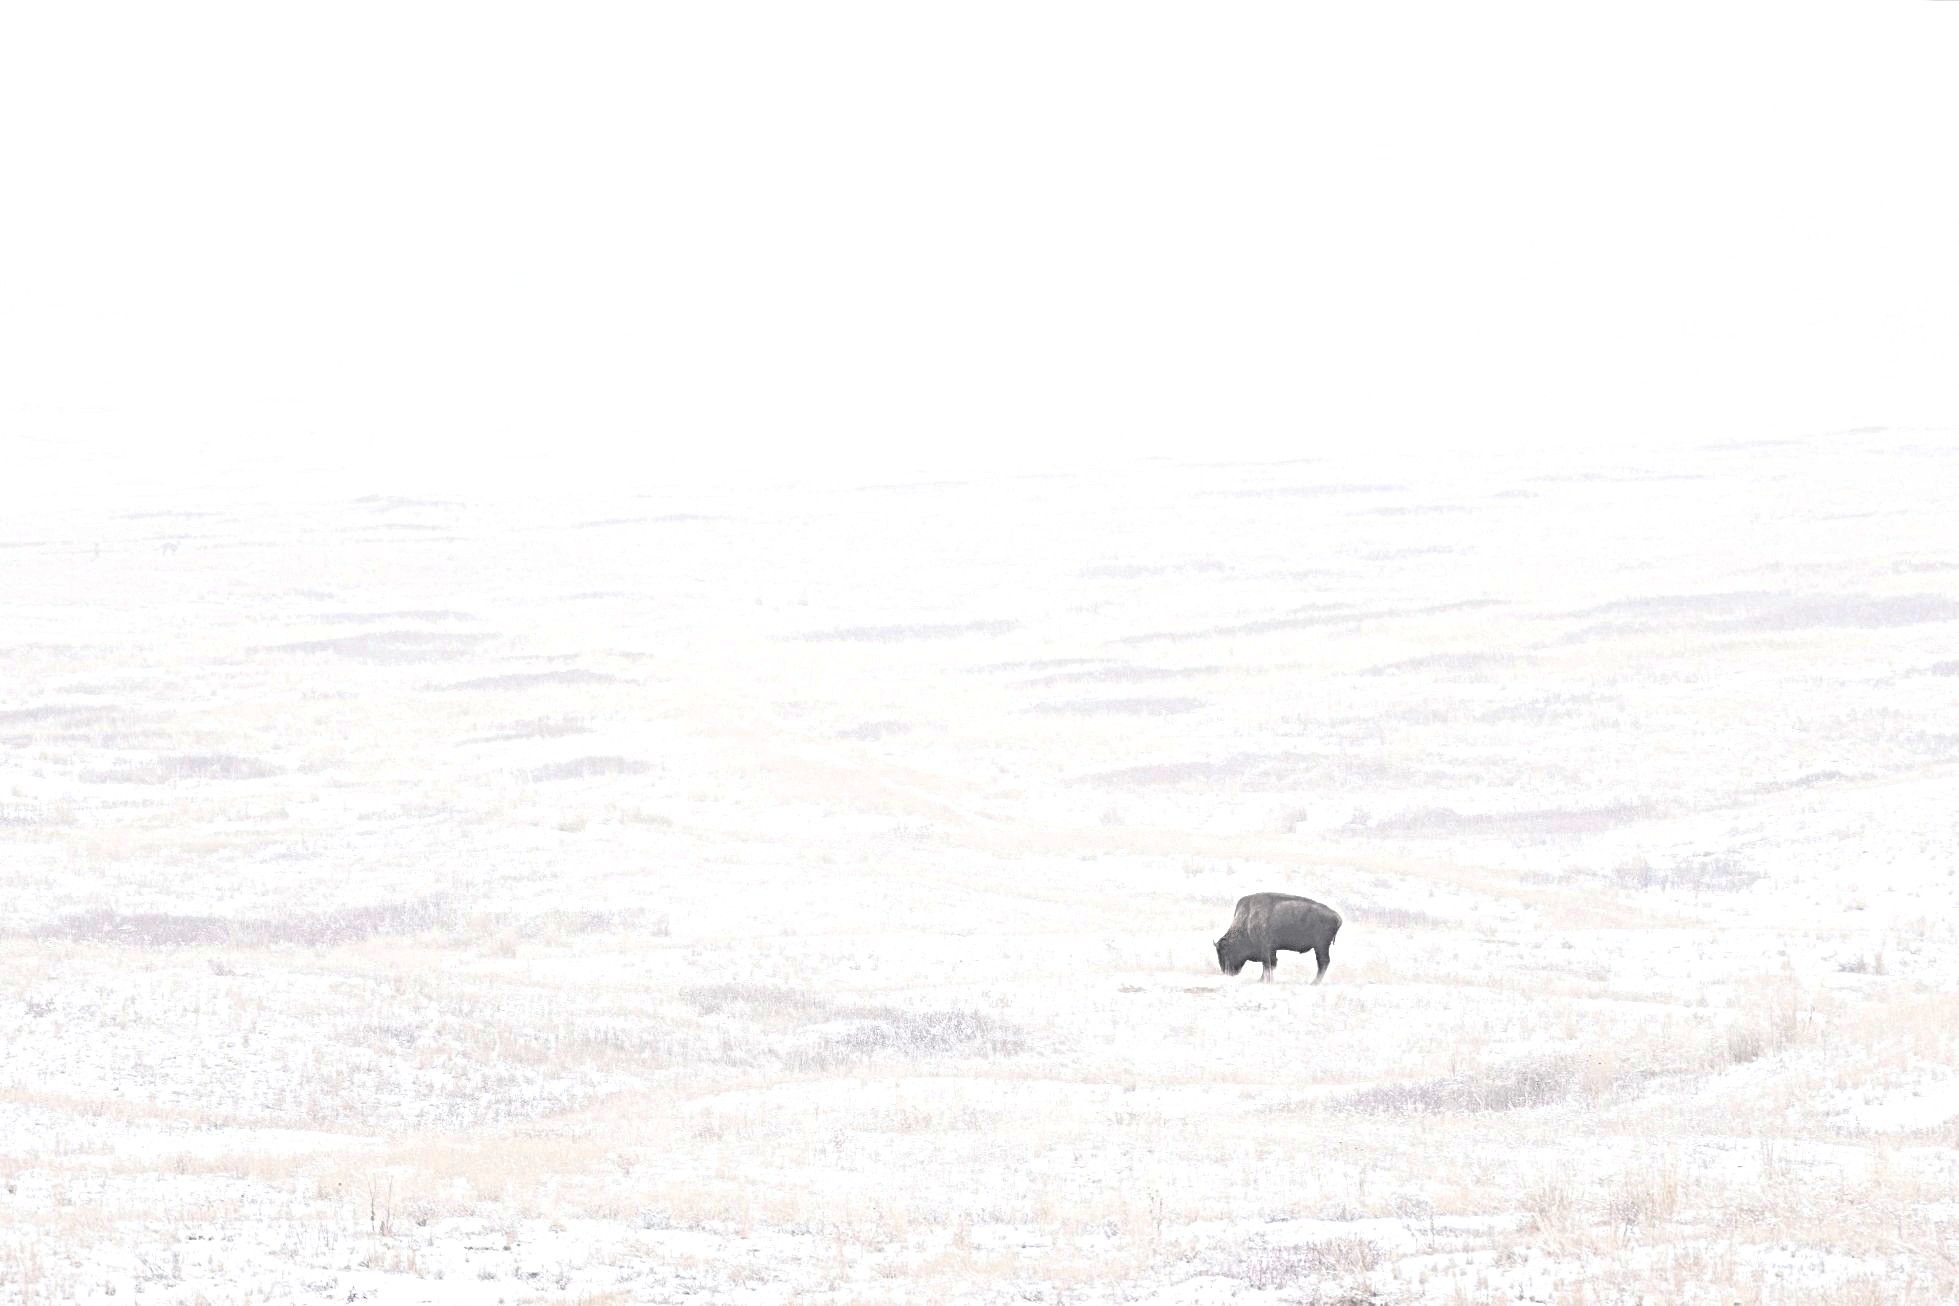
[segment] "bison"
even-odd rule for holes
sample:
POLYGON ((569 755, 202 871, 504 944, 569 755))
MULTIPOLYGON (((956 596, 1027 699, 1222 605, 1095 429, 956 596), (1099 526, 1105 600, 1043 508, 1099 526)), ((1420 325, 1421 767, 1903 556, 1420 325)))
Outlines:
POLYGON ((1261 982, 1270 980, 1276 967, 1278 950, 1315 953, 1319 969, 1313 982, 1319 984, 1330 963, 1330 948, 1343 922, 1339 914, 1323 904, 1301 896, 1281 893, 1258 893, 1239 898, 1228 930, 1215 942, 1219 965, 1225 975, 1236 976, 1248 961, 1257 960, 1262 964, 1261 982))

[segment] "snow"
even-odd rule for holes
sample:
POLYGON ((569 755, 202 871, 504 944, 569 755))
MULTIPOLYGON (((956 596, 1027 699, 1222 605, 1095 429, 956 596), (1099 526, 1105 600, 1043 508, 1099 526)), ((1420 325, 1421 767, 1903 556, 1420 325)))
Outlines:
POLYGON ((601 485, 579 501, 334 499, 292 489, 170 505, 211 516, 153 519, 84 495, 27 506, 0 531, 9 617, 0 662, 0 1301, 153 1301, 1277 1302, 1953 1300, 1959 1181, 1959 992, 1949 964, 1959 912, 1959 679, 1943 673, 1959 618, 1959 448, 1879 431, 1599 467, 1568 458, 1396 465, 1383 454, 1290 465, 1108 464, 1058 480, 700 495, 676 486, 601 485), (1325 984, 1288 953, 1273 984, 1218 975, 1210 946, 1239 894, 1303 891, 1346 916, 1325 984))

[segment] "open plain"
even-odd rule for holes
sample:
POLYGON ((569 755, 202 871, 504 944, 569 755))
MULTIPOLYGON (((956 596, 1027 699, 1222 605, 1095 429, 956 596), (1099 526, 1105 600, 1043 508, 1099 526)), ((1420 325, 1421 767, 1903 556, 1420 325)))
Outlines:
POLYGON ((1959 1300, 1959 455, 1949 436, 1871 430, 1641 457, 1535 454, 1416 464, 1358 455, 1261 465, 1140 461, 1031 477, 777 489, 618 484, 571 496, 214 491, 203 497, 48 495, 0 523, 0 1301, 583 1303, 1933 1303, 1959 1300), (1240 894, 1307 893, 1345 916, 1325 985, 1289 953, 1271 984, 1219 975, 1211 946, 1240 894))

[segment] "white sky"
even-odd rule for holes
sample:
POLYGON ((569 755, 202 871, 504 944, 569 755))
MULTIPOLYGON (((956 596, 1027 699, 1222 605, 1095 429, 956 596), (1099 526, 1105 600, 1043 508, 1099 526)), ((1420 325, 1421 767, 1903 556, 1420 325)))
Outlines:
POLYGON ((1959 112, 1959 4, 1071 4, 654 4, 10 5, 1 19, 0 441, 91 476, 252 453, 257 464, 350 461, 405 488, 447 480, 633 482, 682 469, 775 476, 1022 465, 1126 453, 1298 455, 1359 447, 1697 441, 1874 425, 1959 425, 1959 192, 1952 163, 1959 112))

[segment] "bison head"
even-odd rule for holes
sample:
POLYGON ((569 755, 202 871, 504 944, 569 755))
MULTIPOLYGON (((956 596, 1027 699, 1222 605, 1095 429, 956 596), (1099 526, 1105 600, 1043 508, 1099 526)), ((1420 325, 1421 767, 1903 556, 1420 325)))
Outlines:
POLYGON ((1250 958, 1250 952, 1243 939, 1228 933, 1216 940, 1216 948, 1220 969, 1226 976, 1237 976, 1250 958))

